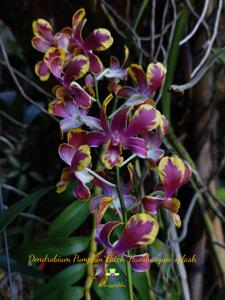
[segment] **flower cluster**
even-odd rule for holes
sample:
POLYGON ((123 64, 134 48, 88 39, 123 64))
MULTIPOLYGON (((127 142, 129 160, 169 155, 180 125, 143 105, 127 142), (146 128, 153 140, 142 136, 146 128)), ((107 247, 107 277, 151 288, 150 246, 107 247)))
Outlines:
MULTIPOLYGON (((141 66, 136 64, 127 65, 129 48, 125 47, 125 57, 122 66, 116 57, 111 56, 109 66, 105 67, 96 52, 107 50, 113 44, 113 39, 109 31, 103 28, 95 29, 88 36, 83 37, 82 30, 86 22, 84 9, 79 9, 72 18, 72 26, 65 28, 55 34, 52 27, 46 20, 40 19, 33 22, 33 28, 34 36, 32 40, 33 47, 44 54, 43 59, 36 64, 35 71, 41 80, 47 80, 51 73, 59 83, 53 88, 54 99, 49 105, 49 112, 60 118, 60 127, 62 134, 67 134, 67 142, 59 145, 59 156, 66 163, 67 167, 63 169, 61 178, 57 185, 57 192, 63 192, 71 180, 75 182, 74 197, 83 200, 89 200, 95 185, 103 191, 99 194, 94 195, 90 201, 90 212, 96 214, 96 240, 104 249, 97 254, 103 261, 96 266, 96 277, 103 280, 107 271, 107 257, 121 256, 130 261, 135 271, 146 271, 150 266, 149 260, 140 261, 130 260, 130 250, 145 247, 155 241, 159 228, 157 214, 159 207, 169 210, 171 216, 178 227, 182 224, 178 214, 180 203, 174 195, 181 186, 188 182, 192 173, 188 164, 175 155, 165 157, 165 152, 161 147, 169 125, 165 117, 157 110, 153 98, 155 93, 162 83, 166 74, 166 68, 160 63, 149 63, 146 73, 141 66), (131 162, 135 160, 148 167, 158 178, 158 182, 151 181, 152 191, 139 200, 134 190, 137 185, 134 166, 131 162), (115 169, 121 169, 127 165, 129 179, 120 178, 115 185, 115 169), (122 232, 119 237, 113 244, 110 240, 110 236, 122 222, 126 222, 122 232), (118 221, 111 221, 103 223, 104 215, 108 209, 118 216, 118 221), (107 89, 100 93, 99 97, 98 84, 101 79, 101 87, 105 85, 107 89), (130 217, 128 221, 124 220, 124 209, 130 217), (101 95, 109 93, 105 100, 101 100, 101 95), (99 157, 98 163, 93 160, 99 157), (95 116, 99 111, 99 117, 95 116)), ((144 258, 149 257, 149 253, 145 252, 131 257, 144 258)))

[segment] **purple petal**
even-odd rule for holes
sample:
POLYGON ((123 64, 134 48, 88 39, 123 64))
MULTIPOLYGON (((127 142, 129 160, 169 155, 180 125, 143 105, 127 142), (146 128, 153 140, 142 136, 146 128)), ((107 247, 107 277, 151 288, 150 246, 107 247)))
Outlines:
POLYGON ((74 196, 81 200, 88 200, 90 197, 90 191, 88 187, 79 180, 77 180, 76 183, 76 187, 74 191, 74 196))
POLYGON ((132 136, 136 134, 142 134, 146 132, 154 129, 159 126, 161 118, 161 114, 154 108, 150 105, 146 104, 141 104, 135 112, 127 129, 127 135, 131 135, 132 136))
POLYGON ((111 221, 103 225, 102 224, 97 226, 96 233, 97 240, 102 244, 105 248, 110 249, 112 248, 112 245, 109 239, 110 237, 111 232, 118 226, 122 223, 118 221, 111 221))
POLYGON ((142 254, 131 256, 126 255, 125 258, 131 263, 132 269, 136 272, 144 272, 150 269, 151 261, 150 263, 150 258, 148 253, 144 253, 142 254))
POLYGON ((89 108, 91 105, 91 98, 89 94, 82 89, 74 86, 70 86, 72 87, 70 88, 72 92, 75 96, 75 97, 73 101, 80 107, 85 108, 89 108))
POLYGON ((71 162, 71 169, 75 171, 81 171, 85 168, 88 167, 91 162, 91 158, 90 149, 88 145, 81 145, 77 151, 75 153, 71 162))
POLYGON ((90 144, 90 147, 97 147, 105 143, 106 139, 105 134, 101 132, 93 131, 88 134, 87 142, 89 146, 90 144))
POLYGON ((145 143, 144 139, 136 137, 132 137, 127 139, 124 145, 125 148, 129 148, 130 149, 132 153, 142 156, 146 156, 147 152, 146 144, 145 143))
POLYGON ((72 160, 75 152, 75 150, 72 145, 66 144, 64 143, 59 146, 59 150, 58 150, 60 158, 69 165, 71 165, 72 160))
POLYGON ((162 82, 165 77, 166 73, 166 70, 164 66, 160 63, 155 63, 157 64, 152 63, 148 65, 147 72, 147 78, 148 82, 151 92, 152 93, 156 91, 159 86, 160 86, 162 82))
POLYGON ((152 243, 155 239, 157 235, 159 227, 158 223, 157 222, 154 218, 147 214, 143 213, 138 213, 140 214, 133 215, 129 220, 118 241, 114 247, 113 246, 113 251, 119 255, 127 251, 138 247, 142 247, 152 243))
POLYGON ((40 61, 35 64, 35 71, 36 75, 40 78, 40 80, 44 81, 48 80, 49 76, 50 76, 50 72, 48 68, 48 67, 44 61, 40 61))
POLYGON ((96 55, 95 55, 92 53, 88 52, 88 55, 90 63, 90 71, 93 73, 97 74, 101 72, 103 68, 102 62, 101 62, 100 58, 96 55))
POLYGON ((92 214, 97 212, 98 207, 101 200, 104 196, 105 195, 96 195, 98 196, 94 196, 91 200, 89 206, 89 210, 91 214, 92 212, 92 214))
POLYGON ((137 94, 137 90, 134 88, 129 86, 125 86, 125 87, 120 88, 118 92, 117 91, 117 96, 122 98, 129 99, 132 95, 137 94))
POLYGON ((73 147, 76 151, 82 145, 87 144, 87 132, 79 128, 75 129, 73 129, 68 132, 67 136, 68 144, 73 146, 73 147))
POLYGON ((50 24, 50 23, 43 19, 40 18, 35 21, 33 21, 32 25, 35 36, 38 36, 45 40, 49 42, 51 42, 53 35, 53 30, 51 25, 50 24))
POLYGON ((115 166, 120 166, 122 163, 123 159, 121 155, 122 153, 122 148, 121 144, 118 144, 114 145, 112 141, 113 140, 109 140, 105 146, 105 148, 102 157, 102 161, 107 169, 111 169, 115 166))
POLYGON ((110 126, 112 131, 115 133, 118 132, 118 133, 123 134, 126 128, 127 124, 127 118, 129 109, 127 107, 126 109, 122 109, 115 114, 112 119, 111 122, 110 126))
POLYGON ((144 196, 142 199, 142 203, 145 210, 146 211, 150 213, 155 214, 157 213, 157 210, 159 206, 163 206, 163 205, 165 201, 165 197, 161 197, 157 196, 153 197, 154 196, 144 196))
POLYGON ((145 92, 148 89, 147 82, 144 71, 143 70, 141 66, 136 64, 132 64, 128 69, 128 71, 133 80, 138 84, 139 89, 141 92, 145 92))
POLYGON ((64 81, 68 86, 72 81, 75 81, 80 78, 84 76, 87 72, 89 68, 89 62, 86 56, 82 55, 78 55, 72 59, 65 70, 64 81))
POLYGON ((33 47, 40 52, 44 53, 48 50, 51 45, 49 42, 39 37, 34 37, 31 42, 33 47))
POLYGON ((97 118, 90 116, 82 116, 82 119, 85 125, 86 125, 91 129, 95 129, 93 130, 99 129, 97 130, 102 130, 101 123, 101 121, 97 118))
POLYGON ((85 39, 84 43, 84 47, 88 50, 90 50, 103 51, 107 49, 112 45, 113 41, 113 40, 110 33, 107 29, 101 28, 97 29, 96 29, 90 33, 88 37, 85 39))

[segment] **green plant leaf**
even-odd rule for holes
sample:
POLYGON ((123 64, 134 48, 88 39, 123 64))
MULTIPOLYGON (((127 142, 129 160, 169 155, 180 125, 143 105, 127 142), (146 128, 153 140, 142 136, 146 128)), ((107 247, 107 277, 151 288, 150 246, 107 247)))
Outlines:
POLYGON ((217 194, 216 192, 218 198, 222 201, 225 202, 225 188, 218 188, 217 190, 217 194))
POLYGON ((78 264, 72 265, 66 268, 57 274, 44 286, 35 293, 35 300, 39 300, 42 297, 49 294, 63 284, 63 285, 67 290, 67 286, 72 285, 74 284, 84 276, 85 272, 86 264, 81 263, 83 264, 78 264))
POLYGON ((49 187, 47 188, 43 188, 25 197, 25 198, 18 202, 14 204, 6 210, 0 214, 0 232, 11 222, 12 222, 17 215, 24 210, 30 205, 37 201, 43 196, 49 192, 52 188, 53 187, 49 187))
MULTIPOLYGON (((35 277, 40 277, 44 278, 47 277, 42 271, 35 269, 22 262, 10 257, 10 266, 12 271, 21 273, 27 275, 35 277)), ((0 268, 5 269, 3 270, 7 271, 7 263, 5 255, 1 254, 0 255, 0 268)))
POLYGON ((60 213, 49 227, 47 232, 47 236, 50 237, 64 237, 68 236, 80 226, 85 220, 88 217, 89 213, 89 208, 88 210, 89 203, 85 201, 83 201, 77 200, 70 205, 66 208, 60 213))
POLYGON ((30 243, 26 243, 19 246, 12 250, 11 249, 11 253, 20 258, 24 260, 28 261, 30 254, 30 261, 33 254, 37 258, 42 258, 48 255, 48 258, 54 258, 56 254, 58 256, 67 256, 82 252, 88 247, 89 241, 89 237, 77 236, 79 237, 63 238, 49 239, 45 239, 37 241, 30 243))
MULTIPOLYGON (((54 300, 58 299, 67 300, 78 300, 83 299, 84 292, 84 288, 80 287, 61 287, 57 289, 48 294, 43 297, 39 298, 38 299, 39 300, 54 300)), ((37 298, 34 299, 38 300, 37 299, 37 298)))

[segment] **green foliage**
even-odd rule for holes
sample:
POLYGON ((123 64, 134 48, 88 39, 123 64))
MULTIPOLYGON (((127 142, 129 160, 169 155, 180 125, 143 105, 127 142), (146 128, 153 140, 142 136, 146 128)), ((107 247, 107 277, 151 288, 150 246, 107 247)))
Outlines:
POLYGON ((66 237, 68 236, 74 231, 82 224, 83 224, 86 219, 89 215, 88 202, 77 200, 66 208, 58 215, 56 219, 52 222, 47 231, 47 237, 66 237))

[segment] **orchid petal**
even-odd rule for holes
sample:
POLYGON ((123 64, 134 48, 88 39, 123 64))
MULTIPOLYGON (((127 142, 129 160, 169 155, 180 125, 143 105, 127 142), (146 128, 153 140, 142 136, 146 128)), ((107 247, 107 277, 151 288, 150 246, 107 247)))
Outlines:
POLYGON ((91 162, 91 158, 90 147, 87 145, 81 145, 74 155, 71 164, 71 169, 75 171, 81 171, 85 168, 88 167, 91 162))
POLYGON ((86 56, 82 55, 77 55, 71 60, 67 67, 65 71, 64 80, 64 82, 68 85, 73 81, 75 81, 80 78, 82 77, 88 72, 89 68, 89 61, 86 56))
POLYGON ((77 128, 69 131, 67 135, 67 140, 68 144, 72 145, 75 150, 79 150, 77 149, 82 145, 87 144, 87 132, 79 128, 77 128))
POLYGON ((143 213, 139 213, 134 215, 130 218, 123 231, 120 237, 120 238, 116 244, 113 248, 113 251, 119 254, 123 253, 129 250, 139 247, 143 247, 153 243, 158 233, 159 227, 158 223, 154 218, 147 214, 143 213))
POLYGON ((74 191, 74 196, 80 199, 81 200, 87 200, 89 199, 91 194, 89 188, 79 180, 77 180, 76 185, 76 187, 74 191))
POLYGON ((157 64, 152 63, 148 65, 147 71, 146 75, 151 92, 152 93, 156 91, 159 86, 160 86, 162 82, 165 77, 166 73, 166 68, 160 63, 155 63, 157 64))
POLYGON ((49 22, 43 19, 40 18, 34 21, 33 20, 32 26, 34 35, 40 37, 45 40, 49 42, 51 42, 53 35, 53 31, 52 27, 49 22))
POLYGON ((59 146, 59 150, 58 150, 60 158, 69 165, 71 165, 72 160, 76 150, 75 150, 73 146, 72 146, 68 144, 64 143, 59 146))
POLYGON ((40 61, 35 64, 35 72, 38 77, 39 77, 41 81, 44 81, 48 80, 49 76, 50 76, 50 72, 45 62, 44 61, 40 61))
POLYGON ((91 131, 93 132, 89 132, 87 140, 87 143, 92 147, 97 147, 105 143, 106 139, 105 134, 101 132, 95 131, 91 131))
POLYGON ((110 139, 105 146, 105 148, 102 157, 102 161, 107 169, 111 169, 115 166, 119 166, 121 165, 123 161, 123 157, 121 157, 122 152, 122 148, 120 144, 116 145, 113 145, 112 140, 110 139))
POLYGON ((154 129, 158 127, 160 123, 161 119, 161 115, 159 111, 154 108, 150 105, 147 104, 143 104, 138 107, 133 116, 128 126, 127 131, 127 135, 130 135, 141 134, 154 129))
POLYGON ((158 169, 159 175, 163 185, 167 197, 171 197, 176 191, 190 179, 191 173, 191 169, 189 165, 184 162, 179 158, 175 155, 174 155, 170 158, 171 157, 166 157, 162 158, 159 164, 158 169))
POLYGON ((90 107, 92 102, 91 101, 91 96, 84 90, 78 87, 73 86, 72 85, 70 89, 75 96, 75 98, 73 100, 75 104, 82 108, 84 108, 86 109, 90 107))
POLYGON ((150 269, 151 261, 150 263, 150 258, 148 253, 142 253, 144 254, 135 255, 131 256, 125 255, 125 257, 131 265, 132 269, 136 272, 144 272, 150 269))
POLYGON ((106 29, 102 28, 98 28, 100 29, 96 29, 90 33, 88 37, 85 39, 84 43, 84 47, 88 50, 90 50, 103 51, 107 49, 112 45, 113 41, 113 39, 110 32, 106 29))
POLYGON ((147 89, 148 88, 147 84, 147 80, 146 79, 145 74, 141 66, 136 64, 132 64, 128 69, 128 72, 134 81, 134 82, 138 84, 139 89, 141 92, 145 92, 147 89))
POLYGON ((119 221, 111 221, 104 224, 99 224, 96 229, 96 237, 98 241, 99 242, 107 249, 111 249, 112 247, 112 245, 110 241, 110 235, 113 230, 122 223, 119 221))
POLYGON ((132 153, 136 154, 142 157, 145 157, 147 153, 147 150, 144 139, 137 137, 131 137, 127 139, 124 145, 124 148, 128 148, 130 149, 132 153))
POLYGON ((42 38, 38 37, 33 37, 31 41, 31 43, 33 47, 34 48, 38 51, 44 53, 48 50, 51 45, 50 43, 42 38))
POLYGON ((90 52, 88 52, 88 55, 87 53, 90 63, 90 71, 93 73, 97 74, 101 72, 103 68, 103 65, 99 57, 90 52))

